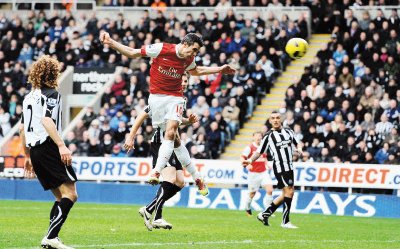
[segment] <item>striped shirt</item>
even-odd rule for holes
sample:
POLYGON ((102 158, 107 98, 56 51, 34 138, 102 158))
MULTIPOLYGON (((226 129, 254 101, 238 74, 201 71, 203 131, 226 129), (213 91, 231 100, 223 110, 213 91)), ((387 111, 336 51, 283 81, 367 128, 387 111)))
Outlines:
POLYGON ((378 122, 376 125, 375 129, 376 133, 380 134, 385 135, 389 134, 394 126, 391 122, 378 122))
POLYGON ((257 152, 261 154, 265 153, 269 154, 272 158, 273 162, 273 167, 275 172, 279 173, 293 170, 293 146, 297 146, 298 142, 296 140, 294 136, 294 132, 289 128, 283 128, 283 127, 279 130, 271 130, 267 132, 262 141, 260 146, 258 147, 257 152))
POLYGON ((21 122, 24 124, 24 130, 26 138, 26 147, 33 147, 41 144, 45 142, 49 136, 49 135, 42 124, 42 118, 47 117, 51 118, 55 124, 56 127, 59 134, 63 131, 61 125, 62 113, 61 109, 62 103, 61 95, 54 89, 45 87, 41 89, 35 89, 30 92, 24 99, 23 104, 23 114, 21 122))

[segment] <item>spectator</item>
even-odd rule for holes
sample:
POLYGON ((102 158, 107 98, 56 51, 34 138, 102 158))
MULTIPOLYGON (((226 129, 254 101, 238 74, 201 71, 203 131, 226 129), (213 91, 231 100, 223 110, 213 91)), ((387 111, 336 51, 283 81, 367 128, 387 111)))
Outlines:
POLYGON ((322 88, 319 84, 318 86, 318 80, 316 78, 312 78, 309 85, 306 88, 307 94, 310 99, 314 101, 320 96, 322 88))
POLYGON ((119 144, 115 144, 112 149, 112 152, 110 156, 113 157, 125 157, 126 155, 122 150, 120 145, 119 144))
POLYGON ((389 155, 388 151, 389 149, 389 145, 388 143, 384 143, 382 148, 376 152, 374 159, 375 158, 379 164, 383 164, 386 160, 388 160, 389 155))
POLYGON ((235 98, 231 98, 229 101, 229 105, 224 107, 222 114, 223 117, 228 124, 229 128, 230 128, 231 138, 232 139, 238 131, 239 127, 239 120, 240 110, 236 105, 236 100, 235 98))

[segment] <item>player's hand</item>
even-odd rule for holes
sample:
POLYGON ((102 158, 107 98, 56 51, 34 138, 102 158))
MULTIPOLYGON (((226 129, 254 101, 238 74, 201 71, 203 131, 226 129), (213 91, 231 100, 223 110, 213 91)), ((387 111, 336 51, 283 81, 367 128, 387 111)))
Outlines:
POLYGON ((248 170, 252 170, 253 168, 254 167, 250 164, 246 166, 247 171, 248 170))
POLYGON ((123 146, 126 152, 130 152, 129 151, 134 149, 134 138, 130 136, 128 136, 123 146))
POLYGON ((224 74, 235 74, 236 72, 236 70, 231 66, 227 64, 226 64, 222 66, 221 67, 221 73, 224 74))
POLYGON ((249 159, 247 159, 243 161, 242 164, 244 166, 252 165, 251 164, 251 160, 249 159))
POLYGON ((188 122, 191 124, 193 124, 199 121, 199 117, 195 114, 190 114, 188 118, 188 122))
POLYGON ((60 146, 59 149, 59 154, 60 152, 62 162, 67 166, 71 166, 72 162, 72 154, 70 150, 65 145, 60 146))
POLYGON ((101 43, 105 45, 105 44, 110 45, 111 45, 112 41, 112 40, 108 32, 102 31, 100 34, 99 39, 101 43))
POLYGON ((31 161, 30 157, 25 157, 24 166, 24 177, 27 178, 33 178, 35 175, 31 161))
POLYGON ((296 149, 295 151, 299 157, 302 157, 303 153, 301 149, 296 149))

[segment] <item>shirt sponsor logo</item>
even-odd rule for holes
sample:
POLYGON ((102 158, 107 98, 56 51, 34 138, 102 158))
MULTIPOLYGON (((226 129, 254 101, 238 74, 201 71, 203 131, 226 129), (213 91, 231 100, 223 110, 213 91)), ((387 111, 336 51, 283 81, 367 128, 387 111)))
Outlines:
POLYGON ((177 72, 177 69, 176 69, 172 67, 171 67, 168 69, 167 70, 165 69, 161 66, 160 67, 159 65, 158 70, 160 73, 168 76, 171 77, 178 79, 181 79, 182 77, 182 75, 177 72))

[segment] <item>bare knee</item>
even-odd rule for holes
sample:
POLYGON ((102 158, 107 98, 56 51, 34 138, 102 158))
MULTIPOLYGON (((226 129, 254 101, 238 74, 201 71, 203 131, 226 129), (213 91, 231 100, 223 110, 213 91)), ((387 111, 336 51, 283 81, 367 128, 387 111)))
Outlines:
POLYGON ((294 187, 285 187, 284 190, 284 196, 286 197, 293 198, 294 192, 294 187))
POLYGON ((183 186, 185 185, 184 180, 183 173, 181 177, 178 173, 177 176, 175 184, 176 185, 181 188, 185 187, 183 186))
POLYGON ((76 189, 75 183, 64 183, 57 189, 61 192, 62 198, 67 198, 74 202, 76 202, 78 198, 78 195, 76 189))

